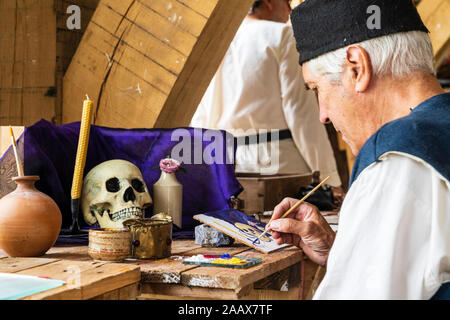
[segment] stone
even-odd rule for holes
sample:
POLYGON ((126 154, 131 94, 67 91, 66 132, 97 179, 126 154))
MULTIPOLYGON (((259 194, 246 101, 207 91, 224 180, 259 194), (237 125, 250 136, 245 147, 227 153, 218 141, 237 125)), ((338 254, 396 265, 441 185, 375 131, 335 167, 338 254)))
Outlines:
POLYGON ((207 225, 203 224, 195 227, 195 243, 203 246, 204 247, 214 247, 225 246, 230 245, 234 243, 234 239, 225 234, 220 232, 213 228, 207 225))

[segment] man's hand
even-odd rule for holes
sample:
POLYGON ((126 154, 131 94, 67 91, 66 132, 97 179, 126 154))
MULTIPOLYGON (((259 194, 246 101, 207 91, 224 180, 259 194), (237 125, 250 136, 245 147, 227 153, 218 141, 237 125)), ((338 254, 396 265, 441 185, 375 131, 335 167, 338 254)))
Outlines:
POLYGON ((321 266, 325 266, 327 262, 329 252, 334 241, 335 233, 320 213, 316 206, 307 203, 303 203, 286 218, 280 219, 283 214, 298 202, 298 199, 286 198, 279 204, 275 208, 272 217, 266 228, 270 228, 273 237, 279 245, 285 243, 292 244, 301 248, 310 259, 321 266))

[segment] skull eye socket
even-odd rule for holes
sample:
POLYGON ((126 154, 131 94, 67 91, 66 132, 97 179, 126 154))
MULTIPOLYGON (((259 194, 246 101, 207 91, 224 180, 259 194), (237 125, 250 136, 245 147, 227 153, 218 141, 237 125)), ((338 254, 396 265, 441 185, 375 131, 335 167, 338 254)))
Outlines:
POLYGON ((131 183, 133 188, 138 192, 141 193, 145 192, 145 188, 143 182, 138 179, 133 179, 131 183))
POLYGON ((106 187, 107 191, 113 193, 118 193, 116 192, 120 191, 120 186, 119 179, 117 178, 112 178, 106 181, 106 187))

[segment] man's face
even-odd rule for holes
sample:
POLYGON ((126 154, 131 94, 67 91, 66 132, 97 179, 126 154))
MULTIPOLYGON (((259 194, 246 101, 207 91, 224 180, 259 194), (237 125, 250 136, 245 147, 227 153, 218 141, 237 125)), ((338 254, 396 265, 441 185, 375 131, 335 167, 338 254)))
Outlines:
POLYGON ((361 111, 359 100, 352 87, 352 83, 343 77, 340 84, 333 84, 324 76, 318 76, 309 69, 307 62, 302 66, 304 79, 307 86, 318 94, 318 98, 320 111, 320 121, 325 124, 331 121, 337 131, 341 133, 344 141, 350 146, 353 154, 357 155, 365 141, 363 134, 363 126, 366 119, 361 111))

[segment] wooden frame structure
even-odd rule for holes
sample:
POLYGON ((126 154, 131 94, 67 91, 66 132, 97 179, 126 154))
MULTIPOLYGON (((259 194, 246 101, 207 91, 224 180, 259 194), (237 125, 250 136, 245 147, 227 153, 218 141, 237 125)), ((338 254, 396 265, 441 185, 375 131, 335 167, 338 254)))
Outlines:
POLYGON ((79 121, 81 114, 81 101, 87 92, 96 105, 94 120, 95 125, 128 128, 161 128, 187 126, 212 78, 223 58, 237 30, 254 0, 210 0, 206 1, 184 0, 101 0, 64 78, 64 96, 63 123, 79 121))

